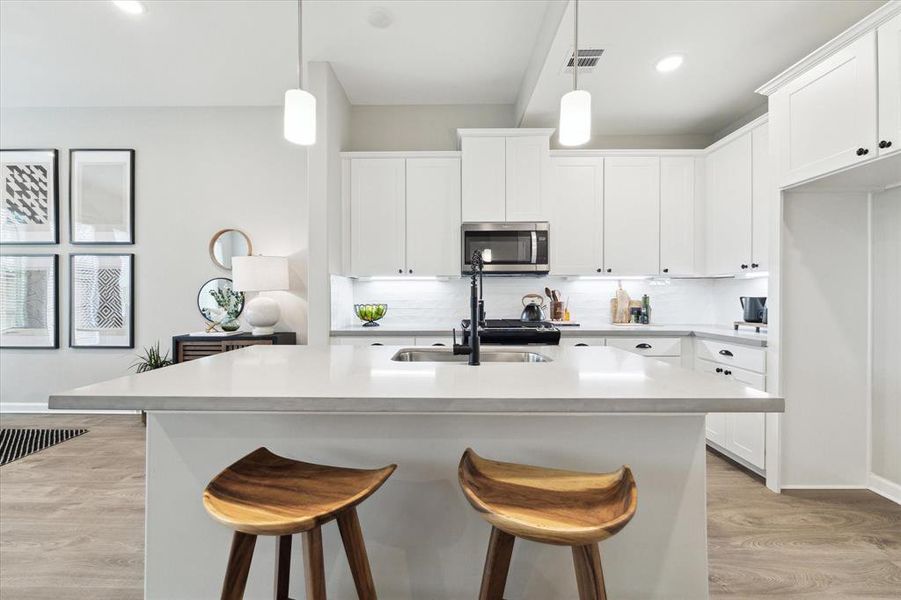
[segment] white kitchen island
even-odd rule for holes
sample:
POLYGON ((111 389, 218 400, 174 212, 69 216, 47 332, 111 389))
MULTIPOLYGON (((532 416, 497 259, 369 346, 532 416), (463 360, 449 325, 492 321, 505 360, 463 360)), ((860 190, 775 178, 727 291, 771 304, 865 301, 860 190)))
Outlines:
MULTIPOLYGON (((622 532, 600 546, 610 598, 706 599, 707 573, 704 415, 708 412, 783 412, 784 401, 739 384, 607 347, 530 347, 552 360, 545 363, 486 363, 474 368, 463 363, 391 361, 398 347, 308 346, 255 346, 139 375, 133 375, 51 396, 51 409, 143 409, 148 413, 145 598, 204 599, 218 597, 232 532, 210 519, 202 507, 201 494, 207 482, 228 464, 259 446, 304 461, 367 468, 397 463, 399 468, 381 489, 358 508, 378 593, 383 600, 476 598, 490 529, 470 507, 457 486, 456 467, 467 446, 489 458, 578 470, 607 471, 628 463, 635 473, 639 494, 638 514, 622 532)), ((569 549, 517 541, 505 597, 536 600, 577 597, 569 549)), ((323 527, 329 598, 340 599, 356 597, 336 526, 323 527)), ((271 598, 275 544, 263 537, 256 546, 246 598, 271 598)), ((295 544, 292 597, 303 598, 301 544, 295 544)))

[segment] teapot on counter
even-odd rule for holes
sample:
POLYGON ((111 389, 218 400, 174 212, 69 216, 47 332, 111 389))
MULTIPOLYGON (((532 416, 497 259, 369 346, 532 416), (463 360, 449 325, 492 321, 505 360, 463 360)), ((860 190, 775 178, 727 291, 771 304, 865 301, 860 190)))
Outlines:
POLYGON ((521 316, 521 322, 540 322, 545 320, 544 309, 544 297, 539 294, 530 293, 523 296, 522 301, 524 307, 521 316))

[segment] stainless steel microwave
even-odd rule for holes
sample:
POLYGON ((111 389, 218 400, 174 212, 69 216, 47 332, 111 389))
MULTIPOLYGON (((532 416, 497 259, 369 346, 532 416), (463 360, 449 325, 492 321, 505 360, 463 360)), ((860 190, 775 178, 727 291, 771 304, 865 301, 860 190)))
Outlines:
POLYGON ((484 265, 484 272, 499 274, 547 274, 549 270, 549 224, 545 222, 486 222, 482 223, 462 223, 462 274, 471 273, 471 257, 475 250, 491 249, 491 262, 484 265))

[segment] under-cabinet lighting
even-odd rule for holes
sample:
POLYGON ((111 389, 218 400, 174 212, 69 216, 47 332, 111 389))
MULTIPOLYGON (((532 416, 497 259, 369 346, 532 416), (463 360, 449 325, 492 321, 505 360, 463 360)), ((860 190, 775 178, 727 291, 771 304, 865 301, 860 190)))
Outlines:
POLYGON ((448 281, 450 277, 428 276, 365 276, 355 278, 359 281, 448 281))
POLYGON ((756 272, 744 273, 736 275, 735 279, 754 279, 767 278, 769 275, 768 271, 760 271, 756 272))
POLYGON ((146 7, 138 0, 112 0, 113 4, 122 11, 131 15, 139 15, 146 12, 146 7))

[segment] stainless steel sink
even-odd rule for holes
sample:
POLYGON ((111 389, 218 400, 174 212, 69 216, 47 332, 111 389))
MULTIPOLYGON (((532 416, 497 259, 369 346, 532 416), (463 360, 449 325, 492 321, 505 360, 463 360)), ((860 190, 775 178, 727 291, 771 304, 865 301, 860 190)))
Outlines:
MULTIPOLYGON (((450 348, 405 348, 397 351, 390 360, 400 362, 447 362, 466 363, 470 358, 466 355, 454 355, 450 348)), ((553 360, 539 353, 527 351, 483 349, 480 354, 480 362, 487 363, 544 363, 553 360)))

